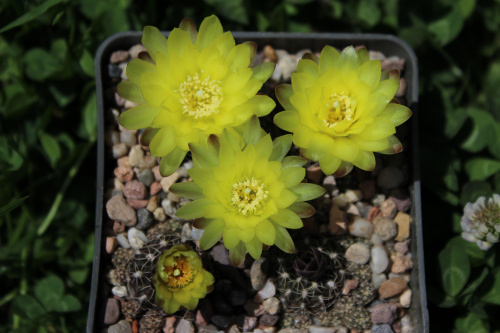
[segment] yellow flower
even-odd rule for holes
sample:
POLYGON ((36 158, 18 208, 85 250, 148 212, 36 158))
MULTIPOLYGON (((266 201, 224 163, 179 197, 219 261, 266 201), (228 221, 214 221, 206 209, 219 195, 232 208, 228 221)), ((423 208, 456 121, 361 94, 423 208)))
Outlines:
POLYGON ((312 206, 304 202, 321 196, 325 190, 318 185, 301 183, 305 175, 304 165, 307 160, 295 156, 285 157, 292 144, 291 134, 277 138, 274 143, 269 135, 263 136, 258 119, 254 116, 247 124, 242 137, 232 129, 224 130, 220 138, 212 135, 206 143, 189 145, 193 155, 194 167, 188 171, 194 182, 177 183, 170 188, 172 192, 195 200, 182 207, 177 212, 178 217, 189 219, 202 218, 194 222, 196 227, 206 228, 200 241, 200 248, 205 250, 210 248, 222 238, 225 246, 229 251, 231 262, 237 266, 242 262, 247 251, 255 260, 261 256, 262 246, 275 244, 282 250, 289 253, 294 252, 294 244, 286 228, 295 229, 302 227, 301 217, 311 216, 314 212, 312 206))
POLYGON ((319 58, 309 54, 299 61, 296 73, 292 73, 292 84, 279 85, 276 89, 276 94, 285 111, 277 114, 274 119, 275 124, 281 128, 293 133, 293 141, 301 150, 301 155, 318 162, 324 173, 342 176, 350 172, 353 165, 365 170, 373 170, 375 166, 374 152, 390 154, 402 151, 402 145, 395 136, 395 127, 406 121, 411 115, 411 111, 405 106, 395 103, 390 103, 399 87, 399 72, 395 70, 381 72, 380 61, 369 60, 366 48, 355 50, 352 46, 345 49, 340 53, 330 46, 325 46, 319 58))
POLYGON ((167 314, 175 313, 182 306, 190 310, 194 310, 198 303, 199 299, 204 298, 215 281, 212 274, 202 268, 202 264, 200 256, 188 246, 182 245, 176 245, 166 251, 159 257, 153 279, 153 283, 156 290, 155 302, 164 309, 167 314))
POLYGON ((198 142, 212 134, 220 135, 224 128, 242 125, 254 115, 261 116, 267 115, 276 105, 270 97, 256 94, 274 70, 275 65, 269 62, 249 69, 256 52, 256 44, 252 42, 235 45, 235 40, 230 32, 223 33, 223 29, 217 17, 213 15, 203 20, 198 34, 192 21, 186 19, 165 38, 158 29, 150 26, 144 28, 142 42, 149 54, 150 58, 134 59, 127 66, 126 73, 129 80, 119 84, 118 92, 122 98, 141 104, 124 112, 120 117, 120 122, 125 128, 132 129, 148 128, 143 138, 149 144, 152 155, 164 158, 160 164, 160 172, 166 176, 176 170, 188 150, 188 144, 198 142))

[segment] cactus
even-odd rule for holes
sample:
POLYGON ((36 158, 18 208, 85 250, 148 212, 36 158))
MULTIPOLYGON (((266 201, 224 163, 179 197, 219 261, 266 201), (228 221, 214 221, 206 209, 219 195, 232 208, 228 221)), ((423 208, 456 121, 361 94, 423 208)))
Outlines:
POLYGON ((319 239, 313 238, 308 238, 297 242, 297 249, 294 255, 279 256, 278 261, 278 272, 277 281, 279 296, 283 306, 287 311, 298 312, 302 314, 324 312, 333 305, 339 295, 344 283, 345 260, 343 255, 336 249, 334 240, 326 238, 319 239))
POLYGON ((151 309, 141 318, 140 323, 139 333, 158 333, 162 332, 162 329, 164 325, 165 320, 164 313, 161 311, 151 309))

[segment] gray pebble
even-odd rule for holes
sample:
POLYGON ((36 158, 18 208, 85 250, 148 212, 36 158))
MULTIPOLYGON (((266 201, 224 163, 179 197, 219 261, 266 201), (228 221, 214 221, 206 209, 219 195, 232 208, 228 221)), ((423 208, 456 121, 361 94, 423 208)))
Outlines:
POLYGON ((127 203, 123 197, 119 196, 114 196, 107 201, 106 206, 107 213, 110 219, 124 223, 127 226, 133 226, 137 223, 137 219, 135 210, 127 203))
POLYGON ((107 300, 104 319, 104 323, 107 325, 114 324, 118 321, 120 314, 120 305, 118 300, 114 298, 108 298, 107 300))
POLYGON ((137 210, 137 216, 138 222, 135 228, 142 230, 149 228, 154 222, 154 215, 149 211, 145 208, 140 208, 142 209, 137 210))
POLYGON ((396 237, 398 230, 396 222, 395 222, 391 219, 384 217, 377 217, 374 221, 373 223, 374 227, 374 233, 378 235, 382 240, 387 241, 396 237))
POLYGON ((308 329, 309 333, 334 333, 335 331, 336 330, 332 327, 325 327, 313 325, 310 325, 308 329))
POLYGON ((107 332, 110 333, 131 333, 133 332, 130 324, 131 323, 126 320, 122 320, 115 324, 109 327, 107 332))
POLYGON ((274 326, 278 321, 280 316, 276 315, 265 314, 261 316, 259 321, 262 325, 269 326, 269 327, 274 326))
POLYGON ((145 169, 141 171, 140 171, 138 175, 138 180, 146 186, 149 187, 154 181, 154 175, 150 169, 145 169))
POLYGON ((254 262, 251 267, 250 274, 251 282, 253 289, 258 290, 260 290, 265 284, 267 280, 267 275, 268 263, 264 257, 260 257, 258 260, 254 261, 254 262))
POLYGON ((402 171, 398 168, 393 166, 388 166, 381 171, 377 179, 378 186, 384 189, 393 189, 398 187, 402 185, 404 181, 404 175, 402 171))
POLYGON ((394 333, 390 325, 381 325, 377 326, 374 326, 371 331, 371 333, 394 333))
POLYGON ((112 146, 112 153, 114 158, 117 159, 124 156, 128 153, 129 148, 128 147, 125 143, 119 143, 112 146))
POLYGON ((347 249, 345 255, 346 259, 354 263, 362 265, 367 263, 369 261, 370 257, 370 249, 365 245, 361 243, 354 243, 347 249))
POLYGON ((187 320, 183 319, 181 319, 177 325, 175 329, 175 333, 194 333, 195 331, 193 323, 187 320))
POLYGON ((121 142, 126 144, 129 147, 133 147, 135 144, 136 146, 137 140, 136 135, 134 131, 128 130, 124 128, 122 128, 120 132, 120 140, 121 142))
POLYGON ((108 74, 110 78, 120 78, 121 76, 122 71, 120 67, 114 64, 108 64, 108 74))
POLYGON ((273 315, 278 314, 278 313, 280 310, 280 301, 275 297, 271 297, 263 301, 263 307, 265 311, 269 314, 273 315))

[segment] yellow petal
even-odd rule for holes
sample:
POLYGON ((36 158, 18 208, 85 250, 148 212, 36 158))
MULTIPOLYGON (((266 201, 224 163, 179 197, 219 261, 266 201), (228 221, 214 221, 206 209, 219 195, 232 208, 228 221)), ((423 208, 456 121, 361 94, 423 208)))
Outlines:
POLYGON ((376 163, 375 158, 373 153, 368 151, 360 150, 358 155, 354 161, 353 162, 354 165, 363 170, 368 171, 372 171, 375 167, 376 163))
POLYGON ((291 80, 294 92, 294 93, 298 93, 305 94, 306 89, 307 89, 313 86, 315 82, 315 79, 310 75, 306 73, 292 73, 291 80))
POLYGON ((142 60, 137 58, 138 59, 134 59, 127 64, 126 71, 127 78, 132 82, 136 84, 140 85, 142 76, 145 73, 150 72, 154 72, 156 71, 156 67, 148 62, 142 60))
POLYGON ((244 228, 243 226, 239 226, 236 230, 239 238, 245 243, 247 243, 251 241, 254 238, 255 234, 255 230, 252 228, 244 228))
POLYGON ((165 127, 161 128, 159 132, 154 136, 150 144, 150 150, 152 155, 160 157, 164 156, 171 152, 175 147, 174 140, 175 136, 174 135, 174 130, 170 125, 165 127))
POLYGON ((334 143, 331 148, 331 152, 336 156, 341 159, 345 161, 351 162, 355 159, 358 154, 359 150, 358 146, 352 141, 346 138, 339 137, 334 140, 334 143))
POLYGON ((313 61, 309 59, 300 59, 298 63, 297 69, 297 73, 306 73, 308 74, 315 79, 318 79, 319 77, 318 69, 318 65, 313 61))
POLYGON ((235 247, 239 244, 240 240, 240 239, 236 230, 236 228, 225 228, 223 233, 223 237, 224 245, 227 249, 231 249, 235 247))
POLYGON ((245 86, 252 75, 252 70, 249 68, 242 68, 233 72, 226 78, 222 84, 222 88, 225 94, 232 94, 240 90, 245 86))
POLYGON ((362 139, 375 140, 380 139, 388 137, 396 132, 394 124, 386 118, 376 117, 372 123, 366 126, 362 132, 357 135, 362 139))
POLYGON ((168 51, 166 38, 161 33, 158 28, 150 26, 146 26, 143 31, 142 43, 147 50, 152 59, 155 60, 156 58, 156 53, 159 52, 167 53, 168 51))
POLYGON ((303 225, 302 220, 294 213, 288 209, 282 209, 284 210, 279 210, 278 213, 270 217, 272 221, 281 226, 286 228, 295 229, 301 228, 303 225))
POLYGON ((232 48, 230 52, 224 60, 224 64, 228 66, 230 70, 231 69, 236 68, 242 68, 250 66, 250 55, 251 51, 250 46, 244 44, 240 44, 232 48))
POLYGON ((223 33, 223 29, 221 24, 219 20, 215 15, 211 15, 203 20, 200 26, 196 41, 196 48, 200 51, 210 45, 214 41, 223 33))
POLYGON ((260 242, 261 242, 267 245, 273 245, 274 243, 276 234, 274 225, 267 220, 262 220, 256 227, 256 235, 260 242))
POLYGON ((200 240, 200 247, 202 250, 206 250, 210 248, 216 244, 222 237, 225 224, 221 218, 216 220, 212 220, 205 229, 205 230, 200 240))
POLYGON ((231 33, 229 32, 225 32, 217 38, 214 42, 215 45, 220 52, 220 54, 224 56, 224 57, 228 55, 231 50, 231 49, 235 47, 235 41, 231 33))
POLYGON ((389 103, 379 115, 379 117, 387 118, 395 125, 393 126, 398 126, 403 123, 411 117, 412 111, 406 106, 394 103, 389 103))
POLYGON ((360 67, 359 71, 359 77, 360 81, 365 83, 373 89, 377 86, 380 80, 381 74, 381 66, 380 61, 374 60, 365 63, 360 67))
POLYGON ((360 150, 372 151, 379 151, 387 149, 389 144, 387 138, 384 138, 376 140, 369 140, 362 138, 361 138, 357 135, 350 135, 349 137, 352 141, 356 143, 360 150))
POLYGON ((184 52, 185 47, 189 44, 190 45, 192 45, 190 36, 187 32, 178 28, 174 28, 169 34, 167 42, 168 49, 170 54, 175 52, 176 53, 180 56, 182 56, 184 52))
POLYGON ((332 47, 327 45, 323 49, 320 56, 318 69, 320 74, 324 74, 327 70, 333 67, 338 65, 340 60, 340 55, 337 50, 332 47))
POLYGON ((151 105, 146 104, 134 107, 120 114, 119 121, 122 126, 128 129, 133 130, 144 128, 150 126, 153 120, 160 112, 161 108, 151 106, 151 105))
POLYGON ((301 167, 293 167, 289 168, 286 168, 282 173, 280 179, 285 185, 286 188, 291 187, 299 183, 304 179, 305 175, 305 169, 301 167))
POLYGON ((332 154, 326 154, 325 156, 320 159, 319 160, 320 166, 325 175, 330 175, 336 172, 340 165, 341 161, 339 158, 332 154))
POLYGON ((287 189, 283 189, 280 194, 280 195, 277 201, 276 199, 276 204, 278 209, 284 209, 288 207, 296 201, 298 197, 293 193, 287 189))

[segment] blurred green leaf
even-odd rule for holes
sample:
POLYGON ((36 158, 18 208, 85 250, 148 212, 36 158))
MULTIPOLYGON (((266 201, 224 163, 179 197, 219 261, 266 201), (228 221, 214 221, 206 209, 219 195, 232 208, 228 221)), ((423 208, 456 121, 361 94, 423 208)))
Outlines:
POLYGON ((481 300, 485 302, 493 304, 500 305, 500 267, 497 267, 491 271, 489 276, 488 278, 491 286, 486 294, 483 295, 481 300))
POLYGON ((10 23, 0 29, 0 33, 2 33, 18 26, 24 25, 32 20, 45 13, 47 10, 60 3, 67 1, 68 0, 47 0, 40 5, 32 9, 26 13, 10 23))
POLYGON ((361 0, 358 5, 357 10, 357 16, 361 21, 365 23, 370 27, 374 26, 380 21, 381 15, 381 11, 376 1, 372 0, 361 0))
POLYGON ((88 50, 84 50, 80 59, 79 63, 84 73, 91 77, 94 77, 94 59, 88 50))
POLYGON ((60 64, 64 64, 66 60, 68 52, 68 46, 66 40, 62 39, 57 39, 51 42, 51 54, 57 59, 60 64))
POLYGON ((66 87, 60 87, 54 84, 49 86, 49 90, 56 101, 59 107, 63 108, 65 107, 75 99, 76 95, 75 91, 71 90, 72 89, 67 89, 67 85, 66 87))
POLYGON ((13 146, 9 145, 9 142, 5 138, 0 136, 0 165, 4 164, 7 166, 3 166, 5 171, 15 171, 19 169, 23 165, 24 159, 13 146))
POLYGON ((315 0, 284 0, 288 3, 293 4, 298 4, 298 5, 310 3, 314 1, 315 0))
POLYGON ((470 16, 473 12, 475 8, 476 4, 476 0, 458 0, 458 5, 461 11, 463 17, 466 18, 470 16))
POLYGON ((468 175, 470 180, 484 180, 488 178, 492 175, 500 171, 500 161, 490 159, 486 158, 475 158, 466 162, 465 169, 468 175))
POLYGON ((474 313, 470 312, 465 318, 459 318, 455 320, 455 328, 453 329, 453 333, 472 333, 470 332, 479 333, 486 333, 490 332, 489 329, 489 325, 482 320, 474 313))
POLYGON ((35 286, 35 295, 37 298, 45 308, 46 310, 50 311, 54 309, 56 305, 60 300, 63 296, 64 292, 64 282, 58 277, 53 275, 45 278, 39 281, 35 286))
POLYGON ((448 169, 445 175, 444 176, 443 181, 447 188, 453 191, 458 191, 459 187, 459 184, 457 175, 452 165, 449 165, 448 169))
POLYGON ((383 2, 383 6, 384 10, 383 23, 384 23, 393 28, 398 28, 398 20, 399 4, 399 0, 386 0, 384 1, 383 2))
POLYGON ((80 302, 75 296, 71 295, 64 295, 59 302, 55 305, 54 310, 58 312, 70 312, 79 311, 81 308, 81 304, 80 302))
POLYGON ((446 119, 445 126, 445 134, 449 140, 450 139, 453 138, 460 130, 464 124, 467 119, 468 114, 466 109, 460 108, 451 108, 445 110, 446 119))
POLYGON ((79 284, 83 284, 86 280, 89 275, 89 267, 84 267, 82 268, 69 270, 69 276, 75 283, 79 284))
POLYGON ((1 217, 6 214, 23 204, 23 202, 30 196, 25 196, 25 197, 14 199, 13 199, 7 204, 1 207, 0 208, 0 217, 1 217))
POLYGON ((452 245, 448 246, 439 253, 438 260, 439 258, 440 275, 444 290, 448 295, 453 296, 457 295, 464 286, 468 279, 470 274, 470 264, 469 259, 464 250, 459 247, 452 245))
POLYGON ((428 27, 429 31, 436 37, 437 42, 441 45, 445 45, 452 41, 452 40, 456 38, 462 29, 464 20, 462 15, 462 11, 459 6, 455 6, 450 13, 440 19, 429 24, 428 27))
POLYGON ((57 58, 47 51, 40 48, 33 48, 28 51, 24 56, 24 62, 26 66, 26 75, 31 79, 37 81, 42 81, 50 77, 62 69, 62 65, 57 58))
POLYGON ((474 292, 481 284, 485 279, 487 276, 489 272, 488 268, 484 267, 483 267, 479 274, 473 278, 471 278, 472 281, 466 285, 464 289, 460 294, 460 296, 466 295, 474 292))
POLYGON ((36 319, 44 315, 46 311, 34 297, 27 295, 19 295, 12 301, 10 309, 13 313, 21 317, 29 319, 36 319))
POLYGON ((52 136, 46 133, 42 132, 39 135, 40 140, 43 148, 47 156, 52 167, 55 167, 56 164, 59 160, 61 156, 61 150, 58 141, 52 136))
POLYGON ((469 202, 474 202, 481 196, 489 197, 492 196, 492 188, 489 182, 481 181, 471 181, 467 183, 462 187, 461 200, 464 205, 469 202))
POLYGON ((237 22, 245 25, 248 24, 248 16, 244 6, 243 0, 204 0, 205 3, 215 8, 219 14, 221 16, 229 20, 237 22))
POLYGON ((487 112, 483 110, 475 108, 468 109, 468 114, 473 123, 473 128, 471 133, 467 139, 462 143, 461 148, 465 150, 473 153, 478 152, 486 147, 489 143, 492 133, 494 120, 492 116, 487 112))

